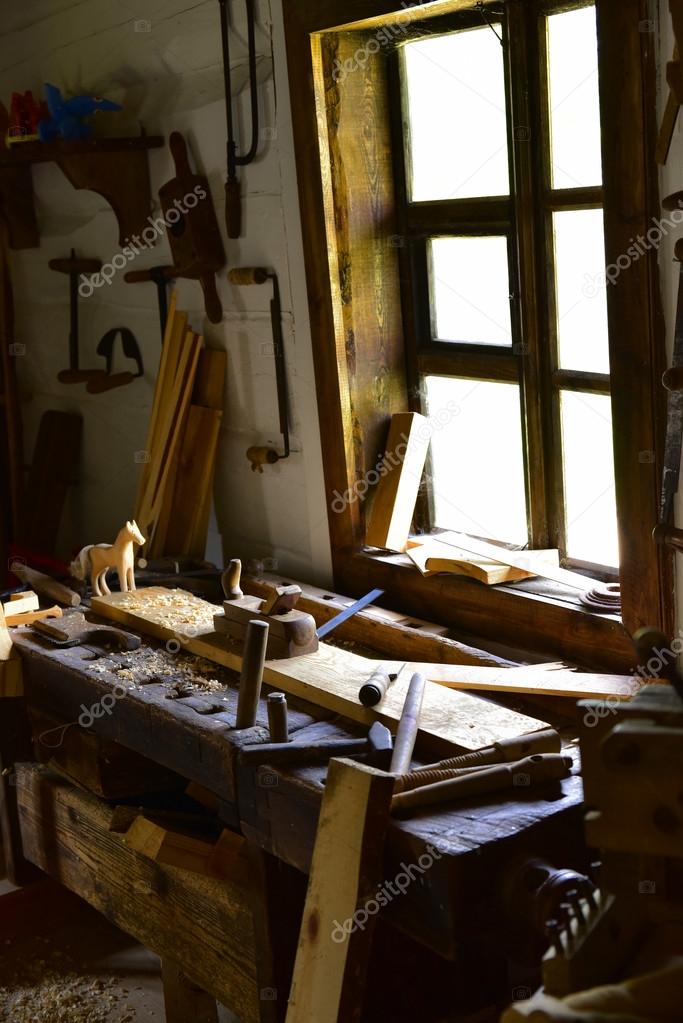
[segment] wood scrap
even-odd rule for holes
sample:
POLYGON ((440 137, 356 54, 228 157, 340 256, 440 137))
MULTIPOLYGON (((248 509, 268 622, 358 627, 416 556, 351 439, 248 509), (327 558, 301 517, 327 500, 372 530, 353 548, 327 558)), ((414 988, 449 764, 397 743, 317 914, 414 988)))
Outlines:
POLYGON ((7 614, 5 617, 6 624, 11 627, 26 626, 46 619, 61 618, 63 613, 61 609, 57 604, 50 608, 33 611, 24 612, 19 614, 7 614))
POLYGON ((411 672, 421 672, 431 682, 457 690, 476 690, 493 693, 517 693, 521 695, 545 695, 578 699, 591 698, 617 700, 630 700, 642 687, 642 681, 636 676, 587 673, 575 671, 560 663, 532 665, 501 669, 442 664, 410 663, 403 668, 401 674, 406 680, 411 672))
POLYGON ((13 594, 8 602, 5 602, 2 607, 4 615, 17 615, 31 611, 37 611, 39 608, 39 600, 37 594, 33 591, 28 591, 13 594))
POLYGON ((150 859, 162 864, 179 868, 207 876, 211 874, 209 866, 215 843, 208 839, 174 830, 162 825, 143 815, 139 815, 124 835, 125 844, 150 859))
MULTIPOLYGON (((406 551, 407 555, 425 577, 440 573, 446 573, 464 576, 475 579, 488 585, 493 585, 505 582, 512 582, 534 577, 537 573, 497 562, 483 556, 478 556, 443 542, 438 535, 419 541, 409 541, 406 551)), ((559 567, 559 551, 555 549, 525 552, 532 563, 547 564, 554 567, 559 567)))
POLYGON ((380 468, 376 470, 380 478, 368 518, 365 541, 368 546, 402 552, 406 548, 420 484, 428 450, 431 434, 428 419, 416 413, 398 413, 392 416, 385 452, 380 468))
POLYGON ((0 608, 0 698, 6 698, 19 697, 23 695, 23 690, 21 666, 21 660, 14 649, 12 639, 4 615, 0 608))

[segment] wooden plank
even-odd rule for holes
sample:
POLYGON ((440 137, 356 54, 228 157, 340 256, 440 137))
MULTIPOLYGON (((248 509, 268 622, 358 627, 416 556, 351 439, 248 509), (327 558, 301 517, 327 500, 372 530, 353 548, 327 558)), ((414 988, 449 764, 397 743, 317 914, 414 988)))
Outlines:
MULTIPOLYGON (((265 683, 367 725, 378 719, 391 727, 400 720, 407 685, 395 683, 390 689, 379 711, 370 711, 358 701, 358 690, 380 663, 392 670, 389 662, 370 659, 321 643, 317 653, 286 660, 267 661, 264 673, 265 683)), ((241 654, 225 646, 214 632, 213 617, 220 609, 184 591, 151 587, 133 592, 92 599, 93 612, 163 640, 186 634, 185 649, 237 671, 241 669, 241 654)), ((474 749, 503 737, 513 736, 542 727, 545 723, 461 692, 430 686, 425 697, 421 720, 421 734, 425 742, 453 744, 463 749, 474 749)), ((393 666, 398 671, 404 664, 398 663, 393 666)))
POLYGON ((23 764, 17 768, 17 792, 24 848, 28 859, 91 904, 115 924, 161 956, 182 962, 188 978, 230 1008, 245 1023, 259 1023, 259 1002, 254 963, 254 941, 249 890, 227 878, 220 881, 154 863, 127 846, 121 835, 109 830, 114 810, 105 804, 35 765, 23 764))
POLYGON ((626 675, 611 675, 574 672, 563 665, 534 665, 515 668, 494 669, 455 665, 443 665, 408 663, 401 673, 407 677, 416 670, 434 683, 457 690, 477 690, 483 692, 557 696, 575 699, 581 699, 590 697, 620 700, 630 700, 643 686, 637 677, 626 675))
POLYGON ((197 537, 198 523, 202 518, 206 504, 207 494, 210 496, 222 415, 221 411, 192 404, 189 410, 178 455, 178 465, 172 501, 170 502, 171 512, 164 543, 164 553, 189 554, 197 537))
MULTIPOLYGON (((466 576, 490 585, 521 580, 541 574, 531 570, 518 568, 495 561, 482 555, 476 555, 440 541, 439 537, 435 536, 424 541, 409 541, 406 554, 425 577, 439 573, 447 573, 466 576)), ((547 564, 559 569, 559 550, 525 551, 526 559, 531 563, 547 564)))
POLYGON ((318 826, 291 990, 286 1023, 354 1023, 361 1020, 365 982, 376 913, 369 913, 364 907, 374 896, 381 881, 385 838, 389 822, 393 779, 389 775, 349 761, 332 760, 329 768, 318 826))
POLYGON ((368 519, 365 538, 368 546, 399 551, 406 549, 420 484, 429 446, 431 432, 428 420, 416 412, 397 413, 392 416, 384 454, 379 472, 380 478, 368 519))

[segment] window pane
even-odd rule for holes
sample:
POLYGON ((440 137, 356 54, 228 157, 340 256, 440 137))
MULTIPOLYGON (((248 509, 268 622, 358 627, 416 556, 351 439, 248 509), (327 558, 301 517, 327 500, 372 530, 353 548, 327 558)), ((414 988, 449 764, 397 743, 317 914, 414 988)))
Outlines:
POLYGON ((435 526, 508 542, 524 544, 528 541, 519 389, 517 385, 430 376, 425 379, 428 416, 435 425, 431 445, 435 526))
POLYGON ((561 211, 553 215, 556 274, 557 321, 560 366, 564 369, 609 373, 608 329, 605 272, 604 228, 602 210, 561 211))
POLYGON ((430 261, 433 333, 438 340, 510 346, 512 342, 511 331, 510 296, 507 238, 497 237, 453 237, 432 239, 430 244, 431 254, 430 261))
POLYGON ((592 6, 551 16, 547 19, 550 98, 549 99, 552 142, 552 184, 554 188, 571 188, 598 185, 602 180, 601 143, 596 22, 595 8, 592 6))
POLYGON ((564 456, 567 553, 569 557, 602 565, 615 567, 619 564, 614 476, 611 404, 609 397, 581 393, 563 392, 561 396, 562 425, 564 456))
POLYGON ((509 178, 503 55, 502 46, 489 27, 409 43, 404 47, 409 128, 409 192, 412 201, 434 200, 509 194, 509 178))

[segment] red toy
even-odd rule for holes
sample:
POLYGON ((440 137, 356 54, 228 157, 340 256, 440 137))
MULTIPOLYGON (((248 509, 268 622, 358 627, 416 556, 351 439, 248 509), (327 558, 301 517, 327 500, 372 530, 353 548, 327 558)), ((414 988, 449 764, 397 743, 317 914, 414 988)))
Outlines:
POLYGON ((38 141, 38 123, 49 118, 49 113, 44 102, 36 102, 30 89, 23 94, 16 92, 12 94, 7 137, 7 143, 11 144, 29 141, 38 141))

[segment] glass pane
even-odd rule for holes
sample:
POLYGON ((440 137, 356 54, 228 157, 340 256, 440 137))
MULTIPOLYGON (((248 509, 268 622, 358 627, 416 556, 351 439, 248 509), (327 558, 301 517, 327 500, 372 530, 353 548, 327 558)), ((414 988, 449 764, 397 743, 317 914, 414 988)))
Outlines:
POLYGON ((561 396, 567 545, 567 553, 569 557, 606 566, 619 566, 614 475, 611 403, 609 397, 564 391, 561 396))
POLYGON ((547 18, 550 98, 549 99, 552 142, 552 184, 554 188, 572 188, 599 185, 602 179, 601 145, 597 41, 595 8, 592 6, 551 16, 547 18))
POLYGON ((508 542, 525 544, 528 538, 519 389, 518 385, 430 376, 425 381, 428 414, 434 426, 431 443, 435 526, 508 542))
POLYGON ((503 47, 489 27, 417 41, 404 47, 409 128, 409 192, 412 201, 436 200, 509 194, 509 182, 506 100, 504 80, 503 47))
POLYGON ((556 274, 557 322, 560 366, 564 369, 609 373, 608 329, 605 272, 604 226, 602 210, 561 211, 553 215, 556 274))
POLYGON ((433 332, 438 340, 510 346, 512 342, 511 331, 510 298, 507 239, 499 236, 483 237, 453 237, 432 239, 430 243, 431 255, 430 262, 433 332))

